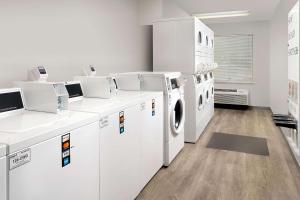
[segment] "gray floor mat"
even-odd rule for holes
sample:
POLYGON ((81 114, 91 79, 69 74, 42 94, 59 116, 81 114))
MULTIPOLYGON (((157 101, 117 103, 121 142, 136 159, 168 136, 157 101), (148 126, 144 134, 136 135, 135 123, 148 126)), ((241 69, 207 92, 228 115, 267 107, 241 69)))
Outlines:
POLYGON ((269 156, 269 152, 267 144, 267 140, 264 138, 245 136, 232 134, 228 134, 215 132, 211 138, 207 145, 207 148, 212 148, 216 149, 232 151, 241 152, 245 153, 258 155, 269 156))

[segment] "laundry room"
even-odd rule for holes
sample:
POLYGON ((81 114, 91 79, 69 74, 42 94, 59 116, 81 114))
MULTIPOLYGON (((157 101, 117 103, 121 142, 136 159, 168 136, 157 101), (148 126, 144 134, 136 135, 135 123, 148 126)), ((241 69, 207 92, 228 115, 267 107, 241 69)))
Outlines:
POLYGON ((293 0, 67 0, 0 0, 0 200, 215 200, 300 200, 300 137, 298 133, 299 107, 299 0, 293 0))

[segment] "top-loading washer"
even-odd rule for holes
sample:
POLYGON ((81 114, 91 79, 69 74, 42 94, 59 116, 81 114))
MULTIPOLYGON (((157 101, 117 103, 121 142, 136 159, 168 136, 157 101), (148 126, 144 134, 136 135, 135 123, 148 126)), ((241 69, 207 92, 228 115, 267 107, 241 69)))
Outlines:
POLYGON ((121 73, 116 76, 117 81, 119 87, 125 89, 127 86, 121 82, 125 83, 127 82, 123 80, 130 80, 138 78, 142 81, 136 83, 141 84, 137 87, 144 91, 164 91, 164 165, 168 166, 174 159, 182 149, 184 146, 184 134, 185 112, 185 104, 184 97, 183 80, 180 72, 132 72, 130 73, 121 73))
MULTIPOLYGON (((24 102, 22 96, 30 95, 35 97, 34 93, 39 91, 40 89, 45 89, 43 83, 41 88, 37 85, 32 85, 31 93, 26 92, 22 95, 21 90, 16 88, 0 90, 0 143, 5 144, 6 147, 0 149, 1 182, 5 180, 1 176, 6 176, 6 184, 7 197, 10 200, 54 200, 74 199, 77 200, 88 199, 99 200, 99 154, 99 135, 98 116, 94 114, 68 111, 62 111, 58 113, 28 111, 24 109, 24 102), (3 173, 6 167, 5 175, 3 173)), ((46 99, 42 98, 44 102, 40 102, 35 98, 37 105, 47 104, 47 101, 52 101, 52 98, 46 99)), ((52 86, 52 90, 60 97, 59 91, 52 86)), ((33 99, 27 98, 27 103, 32 104, 28 101, 33 99)), ((1 191, 5 188, 1 183, 1 191)), ((64 86, 60 85, 60 89, 63 90, 64 86)), ((50 82, 46 88, 50 89, 50 82)), ((57 105, 57 109, 61 108, 57 105)))
POLYGON ((184 94, 186 105, 186 109, 185 132, 185 142, 194 143, 196 143, 205 128, 207 124, 205 119, 206 115, 205 110, 205 86, 204 79, 202 74, 195 74, 193 75, 184 75, 186 81, 184 89, 184 94))
MULTIPOLYGON (((70 99, 69 110, 97 113, 100 117, 100 125, 101 129, 100 140, 100 199, 127 199, 129 200, 134 199, 148 182, 161 167, 163 163, 163 124, 162 120, 163 114, 163 99, 161 92, 125 92, 121 95, 116 95, 110 98, 88 98, 81 89, 81 83, 76 81, 66 83, 66 87, 69 93, 70 99)), ((98 85, 88 84, 95 90, 100 94, 102 89, 98 85)), ((98 77, 99 79, 104 78, 105 77, 98 77)))

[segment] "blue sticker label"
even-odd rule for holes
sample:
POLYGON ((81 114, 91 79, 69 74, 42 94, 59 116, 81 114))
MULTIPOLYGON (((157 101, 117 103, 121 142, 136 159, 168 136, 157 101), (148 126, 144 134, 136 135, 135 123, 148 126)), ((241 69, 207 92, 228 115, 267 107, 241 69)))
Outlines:
POLYGON ((69 156, 64 158, 63 159, 63 167, 64 167, 70 164, 70 157, 69 156))

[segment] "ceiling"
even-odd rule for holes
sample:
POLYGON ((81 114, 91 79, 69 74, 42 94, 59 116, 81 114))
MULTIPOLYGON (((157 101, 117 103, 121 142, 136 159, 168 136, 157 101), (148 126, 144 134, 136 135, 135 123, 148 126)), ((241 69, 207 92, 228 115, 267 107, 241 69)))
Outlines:
POLYGON ((219 23, 232 22, 251 21, 270 20, 280 0, 173 0, 183 9, 190 14, 210 13, 219 12, 229 11, 233 11, 250 10, 250 16, 238 17, 229 18, 202 20, 208 23, 219 23))

